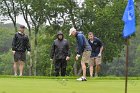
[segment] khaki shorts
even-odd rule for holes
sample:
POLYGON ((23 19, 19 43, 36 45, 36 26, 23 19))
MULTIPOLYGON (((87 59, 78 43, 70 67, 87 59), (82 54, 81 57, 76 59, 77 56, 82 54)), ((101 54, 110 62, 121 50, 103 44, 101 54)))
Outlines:
POLYGON ((90 57, 89 65, 100 65, 101 63, 101 59, 103 58, 99 57, 92 57, 91 59, 90 57))
POLYGON ((82 56, 81 63, 89 63, 91 54, 91 51, 84 51, 82 56))

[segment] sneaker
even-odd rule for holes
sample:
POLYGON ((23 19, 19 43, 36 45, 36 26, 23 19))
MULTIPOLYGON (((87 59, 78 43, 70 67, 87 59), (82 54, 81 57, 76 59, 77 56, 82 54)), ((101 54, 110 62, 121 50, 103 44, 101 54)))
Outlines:
POLYGON ((76 80, 80 81, 86 81, 88 80, 84 77, 81 77, 76 80))

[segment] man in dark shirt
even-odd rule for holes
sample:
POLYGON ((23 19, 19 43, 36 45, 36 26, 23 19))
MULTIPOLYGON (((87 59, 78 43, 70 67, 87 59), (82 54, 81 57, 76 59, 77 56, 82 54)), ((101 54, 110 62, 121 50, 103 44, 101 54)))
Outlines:
POLYGON ((14 67, 14 75, 17 76, 17 67, 19 64, 20 75, 18 76, 22 76, 23 74, 24 63, 26 60, 26 52, 25 54, 26 50, 28 51, 27 54, 30 55, 30 51, 31 49, 30 48, 29 39, 27 35, 25 35, 24 30, 25 30, 25 26, 21 25, 19 30, 20 31, 16 33, 13 39, 12 46, 12 50, 14 57, 14 62, 15 60, 14 64, 13 69, 14 67))
POLYGON ((55 40, 54 41, 52 45, 51 52, 50 57, 51 55, 51 60, 54 60, 55 70, 55 76, 59 76, 59 72, 61 71, 61 76, 65 76, 66 74, 67 61, 70 59, 70 53, 69 44, 67 40, 63 38, 65 37, 64 36, 62 32, 60 30, 57 34, 57 39, 55 40))
POLYGON ((101 56, 103 49, 103 45, 101 41, 96 37, 95 38, 92 32, 89 32, 88 35, 89 40, 88 41, 92 49, 91 55, 91 59, 89 64, 90 66, 90 75, 92 78, 93 74, 93 65, 96 65, 95 71, 95 75, 97 78, 98 74, 99 70, 100 71, 101 57, 101 56))

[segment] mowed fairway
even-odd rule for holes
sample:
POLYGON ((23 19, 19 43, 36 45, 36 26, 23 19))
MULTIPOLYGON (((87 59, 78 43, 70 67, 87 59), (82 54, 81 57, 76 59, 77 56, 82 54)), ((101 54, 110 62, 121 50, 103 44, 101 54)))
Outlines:
MULTIPOLYGON (((0 78, 0 93, 124 93, 124 80, 114 80, 96 79, 87 79, 89 80, 85 82, 77 81, 74 79, 64 79, 66 80, 60 79, 41 79, 23 78, 0 78)), ((140 80, 129 80, 128 85, 128 93, 140 93, 140 80)))

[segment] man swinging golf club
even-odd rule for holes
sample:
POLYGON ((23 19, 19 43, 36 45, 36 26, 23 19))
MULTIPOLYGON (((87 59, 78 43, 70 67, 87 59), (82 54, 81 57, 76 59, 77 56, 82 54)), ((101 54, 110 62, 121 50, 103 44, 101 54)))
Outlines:
POLYGON ((82 69, 83 73, 83 76, 77 79, 79 81, 87 81, 86 76, 86 63, 89 63, 90 59, 90 57, 92 49, 87 40, 83 34, 82 32, 75 31, 77 30, 75 28, 71 28, 69 32, 69 36, 71 36, 71 35, 75 37, 77 42, 77 54, 75 58, 76 58, 77 61, 80 56, 82 57, 81 62, 82 69))

